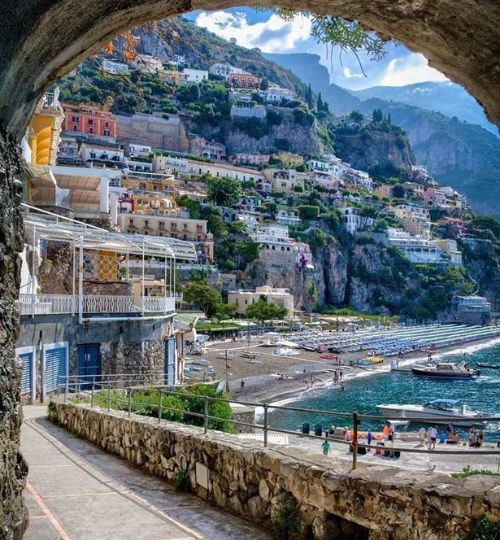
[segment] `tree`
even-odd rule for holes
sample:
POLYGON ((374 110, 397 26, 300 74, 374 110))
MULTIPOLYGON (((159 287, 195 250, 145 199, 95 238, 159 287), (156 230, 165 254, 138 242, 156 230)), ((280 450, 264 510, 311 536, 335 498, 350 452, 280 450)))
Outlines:
POLYGON ((269 84, 267 79, 263 78, 262 77, 260 84, 260 90, 264 91, 268 89, 269 88, 269 84))
POLYGON ((240 182, 234 179, 226 178, 210 177, 207 182, 207 192, 209 199, 219 206, 230 206, 238 202, 242 194, 240 182))
POLYGON ((381 109, 374 109, 372 113, 372 118, 373 122, 377 123, 382 122, 383 118, 383 114, 381 109))
POLYGON ((351 112, 349 116, 350 120, 358 124, 362 122, 363 118, 364 118, 362 113, 356 110, 355 110, 351 112))
POLYGON ((404 198, 405 198, 406 191, 405 191, 404 187, 400 184, 396 184, 392 189, 393 198, 394 197, 403 199, 404 198))
POLYGON ((274 319, 283 319, 289 313, 285 307, 268 302, 265 297, 261 296, 257 302, 249 306, 246 311, 246 316, 251 319, 257 320, 263 325, 266 321, 274 319))
POLYGON ((313 98, 311 85, 310 82, 307 88, 306 87, 305 96, 305 100, 309 108, 312 109, 313 105, 313 98))
POLYGON ((300 215, 301 219, 307 220, 314 219, 318 218, 320 211, 320 210, 319 206, 311 205, 299 205, 298 208, 300 215))
POLYGON ((219 291, 205 283, 199 282, 190 283, 183 292, 183 297, 186 302, 198 305, 200 309, 202 309, 207 317, 210 318, 216 315, 219 310, 222 303, 222 298, 219 291))
POLYGON ((319 92, 317 100, 317 110, 318 112, 322 112, 324 107, 322 98, 321 93, 322 92, 319 92))

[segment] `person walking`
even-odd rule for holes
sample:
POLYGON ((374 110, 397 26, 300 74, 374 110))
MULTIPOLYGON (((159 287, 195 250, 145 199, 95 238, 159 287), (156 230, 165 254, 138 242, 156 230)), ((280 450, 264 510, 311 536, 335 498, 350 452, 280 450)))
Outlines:
POLYGON ((427 436, 427 432, 425 428, 422 426, 421 426, 418 432, 419 444, 420 442, 419 446, 424 447, 425 445, 426 440, 427 436))
MULTIPOLYGON (((371 430, 369 430, 367 434, 367 442, 368 446, 371 446, 371 443, 373 439, 373 433, 372 435, 371 430)), ((366 449, 369 451, 370 451, 370 448, 366 449)))
POLYGON ((322 444, 322 451, 324 456, 326 456, 329 454, 330 448, 330 444, 326 438, 322 444))
POLYGON ((429 429, 430 441, 429 449, 435 449, 437 437, 437 428, 434 426, 433 426, 429 429))
POLYGON ((244 379, 242 379, 240 385, 241 391, 243 392, 245 386, 245 382, 244 379))

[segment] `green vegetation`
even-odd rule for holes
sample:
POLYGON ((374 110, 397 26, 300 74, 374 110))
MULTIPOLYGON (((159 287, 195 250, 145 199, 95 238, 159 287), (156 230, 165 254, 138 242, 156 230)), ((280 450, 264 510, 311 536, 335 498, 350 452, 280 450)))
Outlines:
MULTIPOLYGON (((132 412, 145 416, 158 417, 160 409, 160 398, 161 400, 161 418, 168 420, 196 426, 203 426, 204 421, 203 417, 193 416, 188 413, 204 414, 204 397, 228 399, 228 395, 223 392, 217 392, 213 386, 206 384, 198 384, 178 389, 175 396, 163 394, 158 388, 153 387, 142 390, 131 390, 130 402, 132 412)), ((208 401, 208 415, 217 418, 208 420, 208 428, 231 433, 235 431, 232 422, 232 412, 228 403, 216 401, 208 401)), ((110 393, 109 408, 124 411, 128 410, 128 397, 123 391, 113 390, 110 393)), ((108 408, 108 393, 105 389, 95 394, 93 398, 93 405, 103 408, 108 408)))
POLYGON ((286 495, 281 498, 276 505, 271 518, 276 536, 280 540, 290 540, 299 536, 303 528, 303 524, 300 518, 297 502, 292 496, 286 495))
POLYGON ((194 304, 204 311, 205 315, 209 318, 215 317, 219 319, 226 319, 231 317, 234 313, 235 307, 223 303, 220 292, 216 289, 202 282, 192 282, 187 285, 183 292, 183 298, 188 303, 194 304))
POLYGON ((285 307, 277 305, 267 301, 265 297, 261 297, 257 302, 248 306, 245 317, 259 321, 263 326, 266 321, 270 321, 274 319, 283 319, 287 314, 287 310, 285 307))
POLYGON ((240 198, 242 193, 241 189, 241 185, 239 181, 229 178, 210 177, 207 182, 207 192, 209 199, 219 206, 230 206, 236 203, 240 198))
POLYGON ((463 540, 500 540, 500 521, 495 522, 491 520, 486 516, 480 518, 473 521, 470 528, 468 533, 465 535, 463 540))
POLYGON ((478 475, 483 476, 500 476, 500 473, 496 473, 489 470, 479 469, 472 469, 470 465, 466 465, 460 473, 451 473, 451 477, 459 479, 462 478, 466 478, 470 476, 474 476, 478 475))

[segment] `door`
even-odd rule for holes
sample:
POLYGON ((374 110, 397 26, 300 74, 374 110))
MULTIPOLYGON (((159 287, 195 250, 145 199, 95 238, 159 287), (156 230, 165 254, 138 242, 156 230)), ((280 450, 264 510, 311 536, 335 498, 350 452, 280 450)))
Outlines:
POLYGON ((165 384, 170 386, 174 386, 176 382, 176 356, 175 341, 175 337, 171 337, 165 340, 165 360, 164 364, 165 378, 165 384))
POLYGON ((80 344, 77 346, 78 362, 78 377, 81 382, 88 383, 84 386, 90 387, 92 383, 98 381, 101 374, 101 361, 100 344, 80 344))
POLYGON ((21 390, 21 395, 31 394, 31 403, 34 403, 36 398, 36 392, 35 385, 36 377, 35 366, 36 362, 35 351, 35 347, 24 347, 22 348, 17 348, 16 353, 22 365, 21 390))
POLYGON ((47 393, 55 391, 62 386, 66 386, 67 382, 68 368, 68 347, 67 342, 43 345, 43 364, 44 368, 43 373, 43 391, 44 389, 43 399, 45 399, 47 393))

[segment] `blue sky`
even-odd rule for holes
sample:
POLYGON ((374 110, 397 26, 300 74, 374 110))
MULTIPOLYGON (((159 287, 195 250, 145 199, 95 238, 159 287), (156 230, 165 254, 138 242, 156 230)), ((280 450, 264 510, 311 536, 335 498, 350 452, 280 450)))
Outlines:
POLYGON ((426 81, 443 81, 447 80, 441 73, 429 67, 426 59, 422 55, 412 52, 399 44, 388 43, 386 47, 387 54, 383 60, 374 62, 360 56, 367 77, 363 76, 357 60, 353 54, 343 54, 340 62, 338 50, 327 50, 326 46, 319 44, 310 36, 311 22, 309 18, 299 14, 291 21, 285 21, 271 11, 240 7, 222 11, 208 12, 194 12, 188 15, 191 20, 226 39, 235 38, 238 44, 249 48, 258 47, 264 52, 283 53, 306 52, 320 55, 322 63, 328 68, 332 82, 341 86, 355 90, 378 85, 399 86, 426 81))

